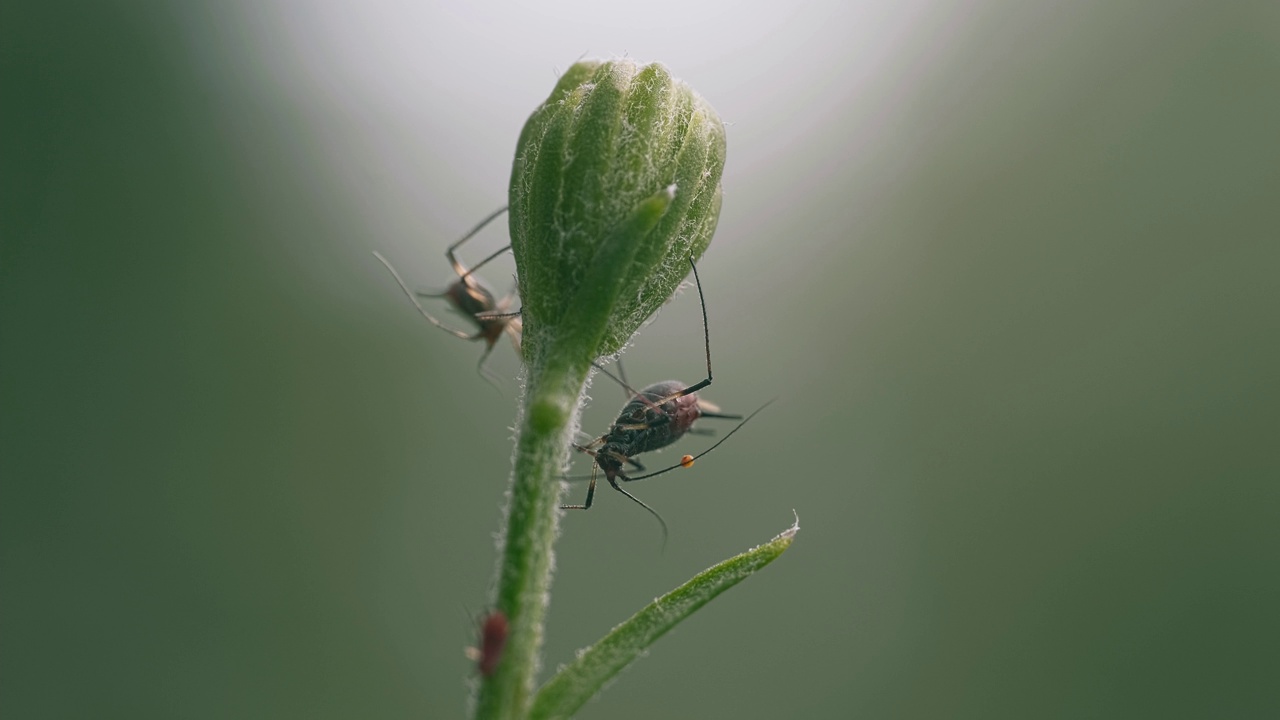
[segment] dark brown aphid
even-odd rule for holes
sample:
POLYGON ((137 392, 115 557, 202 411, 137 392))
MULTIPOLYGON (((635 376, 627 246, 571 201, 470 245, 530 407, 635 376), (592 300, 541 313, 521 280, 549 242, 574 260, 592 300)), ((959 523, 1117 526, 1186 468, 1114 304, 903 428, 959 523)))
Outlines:
POLYGON ((622 468, 627 464, 642 472, 645 468, 633 456, 667 447, 687 433, 697 432, 692 425, 702 417, 732 419, 742 419, 740 415, 725 414, 697 396, 697 392, 712 384, 712 374, 705 302, 696 267, 690 258, 702 308, 707 368, 707 378, 688 386, 678 381, 666 381, 651 385, 637 392, 602 368, 603 372, 628 389, 631 397, 607 432, 587 445, 575 445, 576 449, 593 457, 594 462, 585 501, 580 505, 564 505, 563 509, 589 509, 592 505, 598 472, 602 471, 611 486, 650 512, 661 523, 665 542, 667 527, 660 515, 646 504, 619 486, 618 481, 628 482, 650 478, 680 467, 690 467, 697 458, 714 449, 759 412, 753 413, 711 447, 696 456, 685 455, 676 465, 645 475, 628 476, 622 468))
POLYGON ((437 293, 412 291, 389 262, 378 252, 373 253, 386 267, 423 317, 437 327, 457 337, 468 340, 484 340, 486 347, 477 364, 477 371, 492 382, 492 377, 484 367, 485 362, 504 333, 508 336, 519 353, 522 326, 519 313, 509 311, 516 295, 514 290, 498 300, 474 273, 481 267, 509 250, 509 245, 496 251, 469 269, 457 258, 455 251, 508 209, 504 206, 488 216, 461 238, 447 248, 445 254, 457 278, 444 291, 437 293), (477 328, 475 332, 468 332, 450 327, 430 314, 418 300, 417 296, 443 299, 456 311, 477 328))
POLYGON ((507 617, 500 611, 494 611, 488 615, 480 626, 480 644, 478 648, 474 647, 468 648, 467 656, 477 662, 477 670, 486 678, 493 675, 501 658, 507 639, 509 628, 507 617))

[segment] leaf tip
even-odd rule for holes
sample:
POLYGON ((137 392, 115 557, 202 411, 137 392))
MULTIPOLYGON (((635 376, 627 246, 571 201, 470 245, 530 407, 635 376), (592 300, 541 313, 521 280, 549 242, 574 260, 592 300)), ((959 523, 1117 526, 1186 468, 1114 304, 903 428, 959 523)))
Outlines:
POLYGON ((790 541, 797 535, 800 528, 798 514, 795 509, 793 509, 794 521, 793 525, 778 535, 774 540, 785 540, 790 541))

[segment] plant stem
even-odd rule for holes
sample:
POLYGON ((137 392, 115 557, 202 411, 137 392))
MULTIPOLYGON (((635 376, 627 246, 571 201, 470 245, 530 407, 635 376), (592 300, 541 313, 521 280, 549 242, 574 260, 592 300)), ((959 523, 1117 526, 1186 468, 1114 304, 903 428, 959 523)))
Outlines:
POLYGON ((525 717, 531 698, 548 602, 562 483, 558 479, 566 460, 580 411, 580 399, 590 367, 589 361, 531 363, 522 412, 495 605, 508 617, 509 632, 503 655, 491 677, 481 679, 473 716, 479 720, 512 720, 525 717))

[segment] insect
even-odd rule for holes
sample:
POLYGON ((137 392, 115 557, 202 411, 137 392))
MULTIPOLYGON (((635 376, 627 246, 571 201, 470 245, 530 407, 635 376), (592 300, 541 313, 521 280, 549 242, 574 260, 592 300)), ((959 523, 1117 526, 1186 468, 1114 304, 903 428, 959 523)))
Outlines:
POLYGON ((445 254, 457 278, 444 291, 436 293, 411 290, 388 260, 377 252, 372 253, 388 270, 422 316, 435 326, 461 339, 485 341, 485 349, 477 364, 477 371, 492 384, 494 379, 484 366, 498 341, 504 334, 508 335, 519 354, 522 326, 519 312, 508 312, 517 294, 514 289, 500 300, 475 276, 475 271, 511 249, 508 245, 496 251, 469 269, 457 258, 455 251, 508 209, 504 206, 490 214, 461 238, 446 249, 445 254), (476 327, 476 332, 469 332, 448 326, 430 314, 419 301, 417 297, 442 298, 456 311, 476 327))
POLYGON ((652 478, 678 468, 690 468, 696 459, 712 451, 761 411, 763 406, 744 419, 741 415, 721 413, 718 408, 698 397, 697 393, 712 384, 709 334, 705 301, 696 266, 690 259, 702 309, 707 375, 702 381, 686 386, 678 381, 666 381, 650 385, 639 391, 634 390, 622 379, 597 366, 604 373, 627 389, 631 396, 608 431, 587 445, 574 445, 575 449, 595 458, 585 501, 579 505, 562 505, 565 510, 586 510, 592 507, 598 474, 601 470, 611 486, 652 514, 662 525, 664 544, 668 533, 666 523, 655 510, 620 486, 617 481, 630 482, 652 478), (643 475, 629 476, 623 471, 624 465, 629 465, 642 473, 646 469, 634 456, 666 447, 688 433, 699 433, 692 425, 701 417, 742 420, 739 424, 712 446, 696 455, 684 455, 678 464, 643 475))
POLYGON ((506 615, 500 611, 494 611, 488 615, 480 626, 480 646, 467 648, 467 658, 477 662, 477 670, 486 678, 493 675, 502 656, 509 630, 509 625, 506 615))

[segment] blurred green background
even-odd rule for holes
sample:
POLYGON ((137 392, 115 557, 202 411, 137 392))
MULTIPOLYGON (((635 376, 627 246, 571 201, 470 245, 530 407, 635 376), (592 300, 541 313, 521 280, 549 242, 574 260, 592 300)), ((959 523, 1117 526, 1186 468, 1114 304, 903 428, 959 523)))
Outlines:
MULTIPOLYGON (((512 149, 523 120, 579 55, 661 60, 706 96, 730 125, 723 218, 703 270, 718 379, 707 397, 743 412, 778 394, 782 400, 698 466, 636 489, 673 527, 665 555, 653 519, 607 489, 592 512, 565 517, 544 664, 550 670, 646 602, 713 562, 769 538, 799 514, 803 530, 788 554, 668 636, 580 715, 585 718, 718 717, 1259 717, 1280 715, 1280 417, 1280 6, 1273 2, 917 2, 561 4, 273 3, 29 3, 0 10, 0 204, 0 563, 0 704, 6 717, 458 717, 464 715, 473 619, 486 603, 511 452, 517 361, 504 345, 491 367, 509 380, 497 393, 472 370, 480 350, 425 325, 369 252, 382 250, 414 284, 438 288, 450 279, 442 248, 504 199, 512 149)), ((626 357, 634 381, 701 377, 697 300, 686 292, 640 335, 626 357)), ((598 382, 584 429, 601 430, 623 400, 618 388, 598 382)), ((501 227, 478 237, 471 258, 507 243, 501 227)), ((503 289, 513 268, 504 260, 486 274, 503 289)))

